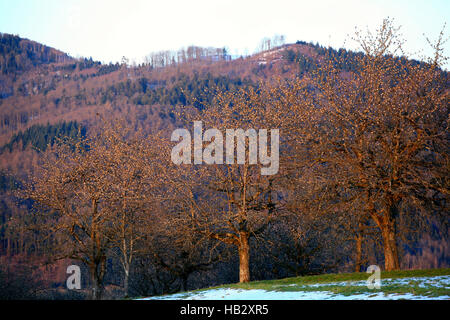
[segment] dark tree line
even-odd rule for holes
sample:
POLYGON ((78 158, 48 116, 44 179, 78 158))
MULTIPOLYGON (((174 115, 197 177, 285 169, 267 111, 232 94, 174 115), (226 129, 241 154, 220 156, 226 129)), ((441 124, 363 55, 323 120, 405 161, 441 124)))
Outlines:
POLYGON ((38 151, 46 151, 48 145, 53 145, 56 139, 66 137, 75 138, 80 134, 85 137, 87 129, 75 121, 64 122, 55 124, 39 125, 34 125, 24 131, 20 131, 12 136, 9 142, 4 145, 0 148, 0 152, 11 151, 19 146, 19 144, 24 151, 29 145, 38 151))
POLYGON ((102 94, 101 102, 105 103, 108 101, 113 102, 117 96, 125 96, 133 99, 133 102, 138 105, 152 105, 157 104, 174 106, 177 105, 194 105, 200 108, 204 103, 211 102, 214 95, 214 89, 229 90, 233 90, 239 87, 254 85, 252 81, 248 79, 232 78, 221 76, 215 77, 208 73, 204 77, 197 74, 191 77, 182 74, 167 81, 157 82, 144 78, 134 81, 128 80, 108 87, 102 94))
POLYGON ((20 38, 19 36, 2 33, 0 33, 0 73, 7 74, 13 74, 19 72, 26 71, 35 66, 55 62, 62 62, 70 60, 71 58, 65 54, 52 48, 43 45, 35 42, 20 38))
MULTIPOLYGON (((357 73, 360 69, 359 61, 366 54, 362 51, 356 51, 348 50, 343 48, 337 49, 330 47, 325 47, 318 44, 310 43, 303 41, 297 41, 296 44, 307 45, 310 47, 314 48, 315 53, 324 61, 331 61, 336 69, 347 72, 357 73)), ((311 57, 301 53, 292 49, 288 49, 283 52, 283 58, 288 61, 296 63, 299 69, 298 73, 299 77, 312 72, 318 72, 320 64, 317 57, 311 57)), ((403 56, 393 56, 387 53, 384 58, 389 59, 393 59, 402 64, 406 68, 419 64, 424 65, 424 62, 418 61, 413 59, 409 59, 403 56)))

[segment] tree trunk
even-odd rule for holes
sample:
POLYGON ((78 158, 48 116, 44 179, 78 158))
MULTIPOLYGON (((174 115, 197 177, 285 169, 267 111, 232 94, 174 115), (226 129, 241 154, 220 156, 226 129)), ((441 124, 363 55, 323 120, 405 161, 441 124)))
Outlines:
POLYGON ((383 243, 385 266, 386 271, 396 270, 400 269, 397 244, 396 240, 395 219, 398 215, 398 209, 393 200, 391 198, 389 204, 387 211, 381 216, 377 216, 376 214, 372 216, 377 224, 381 231, 383 243))
POLYGON ((124 270, 124 287, 125 297, 128 297, 129 279, 129 266, 126 266, 124 270))
POLYGON ((241 232, 240 235, 238 250, 239 252, 239 281, 240 283, 249 282, 250 280, 250 271, 249 267, 250 253, 249 240, 249 236, 248 232, 241 232))
POLYGON ((188 274, 185 274, 181 275, 181 288, 180 288, 182 292, 187 291, 187 287, 188 279, 189 275, 188 274))
POLYGON ((390 223, 385 224, 382 230, 383 244, 384 248, 385 268, 386 271, 397 270, 399 269, 399 262, 397 246, 394 228, 392 222, 388 222, 390 223))
POLYGON ((359 272, 361 271, 362 257, 362 234, 360 233, 358 233, 356 237, 356 248, 355 267, 355 272, 359 272))
POLYGON ((97 277, 97 273, 96 271, 97 267, 95 264, 91 264, 89 267, 91 280, 92 286, 91 300, 98 300, 100 295, 100 289, 98 283, 97 277))
POLYGON ((92 285, 92 300, 99 300, 102 298, 103 290, 103 279, 105 272, 106 265, 106 261, 104 258, 100 258, 102 259, 97 263, 93 263, 89 266, 92 285))

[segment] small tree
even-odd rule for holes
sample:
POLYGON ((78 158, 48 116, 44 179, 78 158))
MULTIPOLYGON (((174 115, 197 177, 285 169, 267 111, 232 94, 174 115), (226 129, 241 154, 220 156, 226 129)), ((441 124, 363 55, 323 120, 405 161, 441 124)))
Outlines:
POLYGON ((154 198, 153 194, 154 184, 153 180, 154 175, 151 164, 153 155, 148 147, 148 142, 142 132, 133 132, 119 121, 112 124, 104 124, 100 138, 108 147, 103 151, 103 155, 111 169, 109 177, 110 201, 105 205, 111 213, 110 224, 113 234, 112 243, 115 252, 119 252, 118 257, 124 273, 124 291, 127 296, 131 266, 135 257, 141 250, 144 242, 155 227, 153 221, 154 198))
POLYGON ((38 173, 31 178, 31 182, 26 191, 26 195, 40 206, 38 213, 42 218, 41 228, 47 231, 56 242, 56 259, 70 258, 84 262, 89 268, 92 285, 92 299, 101 299, 103 288, 103 281, 106 270, 106 262, 107 252, 112 243, 112 230, 108 224, 110 212, 105 204, 110 200, 110 191, 106 182, 110 168, 106 159, 102 157, 105 146, 98 143, 94 140, 73 141, 69 144, 67 140, 62 143, 55 144, 47 153, 38 173))
POLYGON ((138 249, 138 243, 150 231, 151 207, 151 167, 147 161, 151 156, 147 151, 142 139, 130 136, 128 130, 118 124, 112 125, 105 124, 97 135, 84 139, 72 140, 68 139, 58 142, 45 154, 45 158, 36 175, 32 177, 24 196, 35 201, 40 210, 36 213, 42 217, 40 228, 55 240, 54 248, 56 252, 56 259, 69 258, 82 261, 89 267, 92 284, 92 299, 101 299, 103 290, 103 282, 106 270, 106 259, 114 247, 119 254, 119 259, 124 271, 124 286, 127 293, 130 266, 138 249))

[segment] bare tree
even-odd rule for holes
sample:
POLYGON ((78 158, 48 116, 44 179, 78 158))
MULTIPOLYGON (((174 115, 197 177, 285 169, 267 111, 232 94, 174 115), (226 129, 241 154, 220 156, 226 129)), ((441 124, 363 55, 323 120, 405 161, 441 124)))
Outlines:
POLYGON ((33 177, 24 195, 34 201, 41 207, 37 213, 43 217, 41 228, 58 241, 55 247, 57 253, 56 258, 69 258, 83 261, 89 268, 93 287, 92 292, 93 299, 101 299, 103 290, 103 282, 106 270, 106 259, 114 247, 119 253, 119 259, 125 274, 124 283, 125 291, 127 291, 130 266, 138 249, 138 242, 150 232, 152 203, 151 190, 151 163, 145 160, 152 159, 139 135, 130 136, 130 131, 118 124, 104 124, 98 134, 86 139, 70 140, 61 141, 48 150, 38 173, 33 177))
POLYGON ((108 146, 103 155, 108 161, 108 165, 112 168, 109 183, 111 190, 111 196, 110 201, 107 205, 111 213, 111 226, 114 233, 113 244, 119 255, 119 260, 124 272, 124 293, 128 295, 128 286, 131 267, 136 254, 142 251, 142 245, 156 227, 153 223, 155 205, 153 192, 154 186, 154 175, 152 163, 154 156, 147 146, 149 142, 141 131, 133 132, 123 122, 117 121, 111 124, 105 123, 102 129, 101 138, 108 146))
POLYGON ((100 299, 103 291, 103 281, 106 270, 106 262, 107 252, 112 244, 112 231, 108 224, 110 212, 104 204, 109 202, 110 194, 107 182, 110 168, 106 160, 102 155, 106 148, 101 145, 84 141, 76 141, 78 142, 57 144, 46 153, 46 157, 38 173, 32 177, 31 182, 27 190, 27 196, 43 207, 38 213, 43 216, 43 223, 42 227, 51 232, 52 236, 59 239, 56 258, 69 258, 82 261, 89 267, 92 284, 92 299, 100 299))
MULTIPOLYGON (((344 75, 336 66, 333 61, 323 64, 312 80, 311 86, 317 89, 309 93, 310 105, 320 114, 312 128, 315 139, 310 145, 314 148, 317 178, 328 186, 326 190, 336 190, 340 196, 338 201, 365 203, 360 211, 361 215, 369 214, 381 231, 384 246, 385 268, 391 270, 399 268, 396 222, 400 214, 401 204, 406 201, 430 200, 438 194, 448 197, 448 155, 446 151, 448 126, 448 92, 445 78, 440 68, 440 55, 428 63, 416 63, 402 58, 398 58, 393 55, 401 50, 402 42, 390 20, 385 20, 375 36, 362 37, 358 32, 357 39, 366 53, 354 62, 357 67, 356 73, 344 75)), ((443 45, 439 40, 437 47, 443 45)))
MULTIPOLYGON (((276 129, 282 132, 287 125, 290 115, 281 109, 283 92, 278 86, 261 85, 258 89, 242 89, 235 92, 216 92, 215 101, 201 110, 192 110, 179 115, 186 120, 186 125, 192 124, 196 120, 201 120, 206 128, 222 131, 242 129, 242 140, 233 136, 225 146, 233 152, 228 155, 234 157, 234 151, 240 144, 246 156, 237 163, 234 159, 231 163, 214 162, 200 165, 181 164, 177 165, 170 162, 170 146, 165 150, 162 168, 158 171, 163 175, 166 185, 168 197, 180 214, 189 219, 192 232, 196 232, 204 236, 237 247, 240 265, 239 278, 241 283, 250 281, 250 239, 261 235, 275 218, 282 212, 283 202, 276 185, 283 175, 282 164, 275 175, 265 175, 261 173, 262 166, 252 162, 251 158, 256 155, 250 147, 250 140, 257 129, 276 129)), ((221 139, 218 135, 209 137, 201 142, 205 149, 204 153, 212 152, 213 157, 224 160, 223 150, 219 148, 211 149, 221 139)), ((272 136, 268 144, 274 146, 276 137, 272 136)), ((274 155, 278 151, 272 148, 270 152, 274 155)), ((194 135, 203 133, 194 129, 194 135)), ((186 158, 191 161, 192 154, 188 154, 186 158)))

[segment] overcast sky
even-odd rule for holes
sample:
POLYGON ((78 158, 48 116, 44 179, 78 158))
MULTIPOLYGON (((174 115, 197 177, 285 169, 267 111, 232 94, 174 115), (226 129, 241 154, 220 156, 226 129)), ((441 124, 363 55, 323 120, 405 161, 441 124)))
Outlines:
MULTIPOLYGON (((397 25, 401 25, 410 53, 426 47, 425 34, 431 38, 436 39, 445 22, 450 23, 450 0, 422 0, 358 1, 354 0, 326 1, 320 0, 298 1, 279 0, 267 1, 225 0, 221 1, 209 0, 159 0, 129 0, 125 1, 101 0, 0 0, 0 32, 10 33, 46 44, 75 56, 92 57, 103 62, 118 62, 123 55, 138 61, 150 52, 169 49, 174 50, 190 45, 228 47, 230 54, 252 54, 263 37, 271 37, 276 34, 285 35, 287 43, 299 40, 317 42, 324 46, 351 47, 351 41, 346 41, 356 28, 377 27, 387 15, 394 19, 397 25)), ((446 53, 450 56, 450 41, 446 46, 446 53)), ((450 36, 450 26, 446 26, 446 34, 450 36)), ((422 54, 430 54, 427 49, 422 54)))

